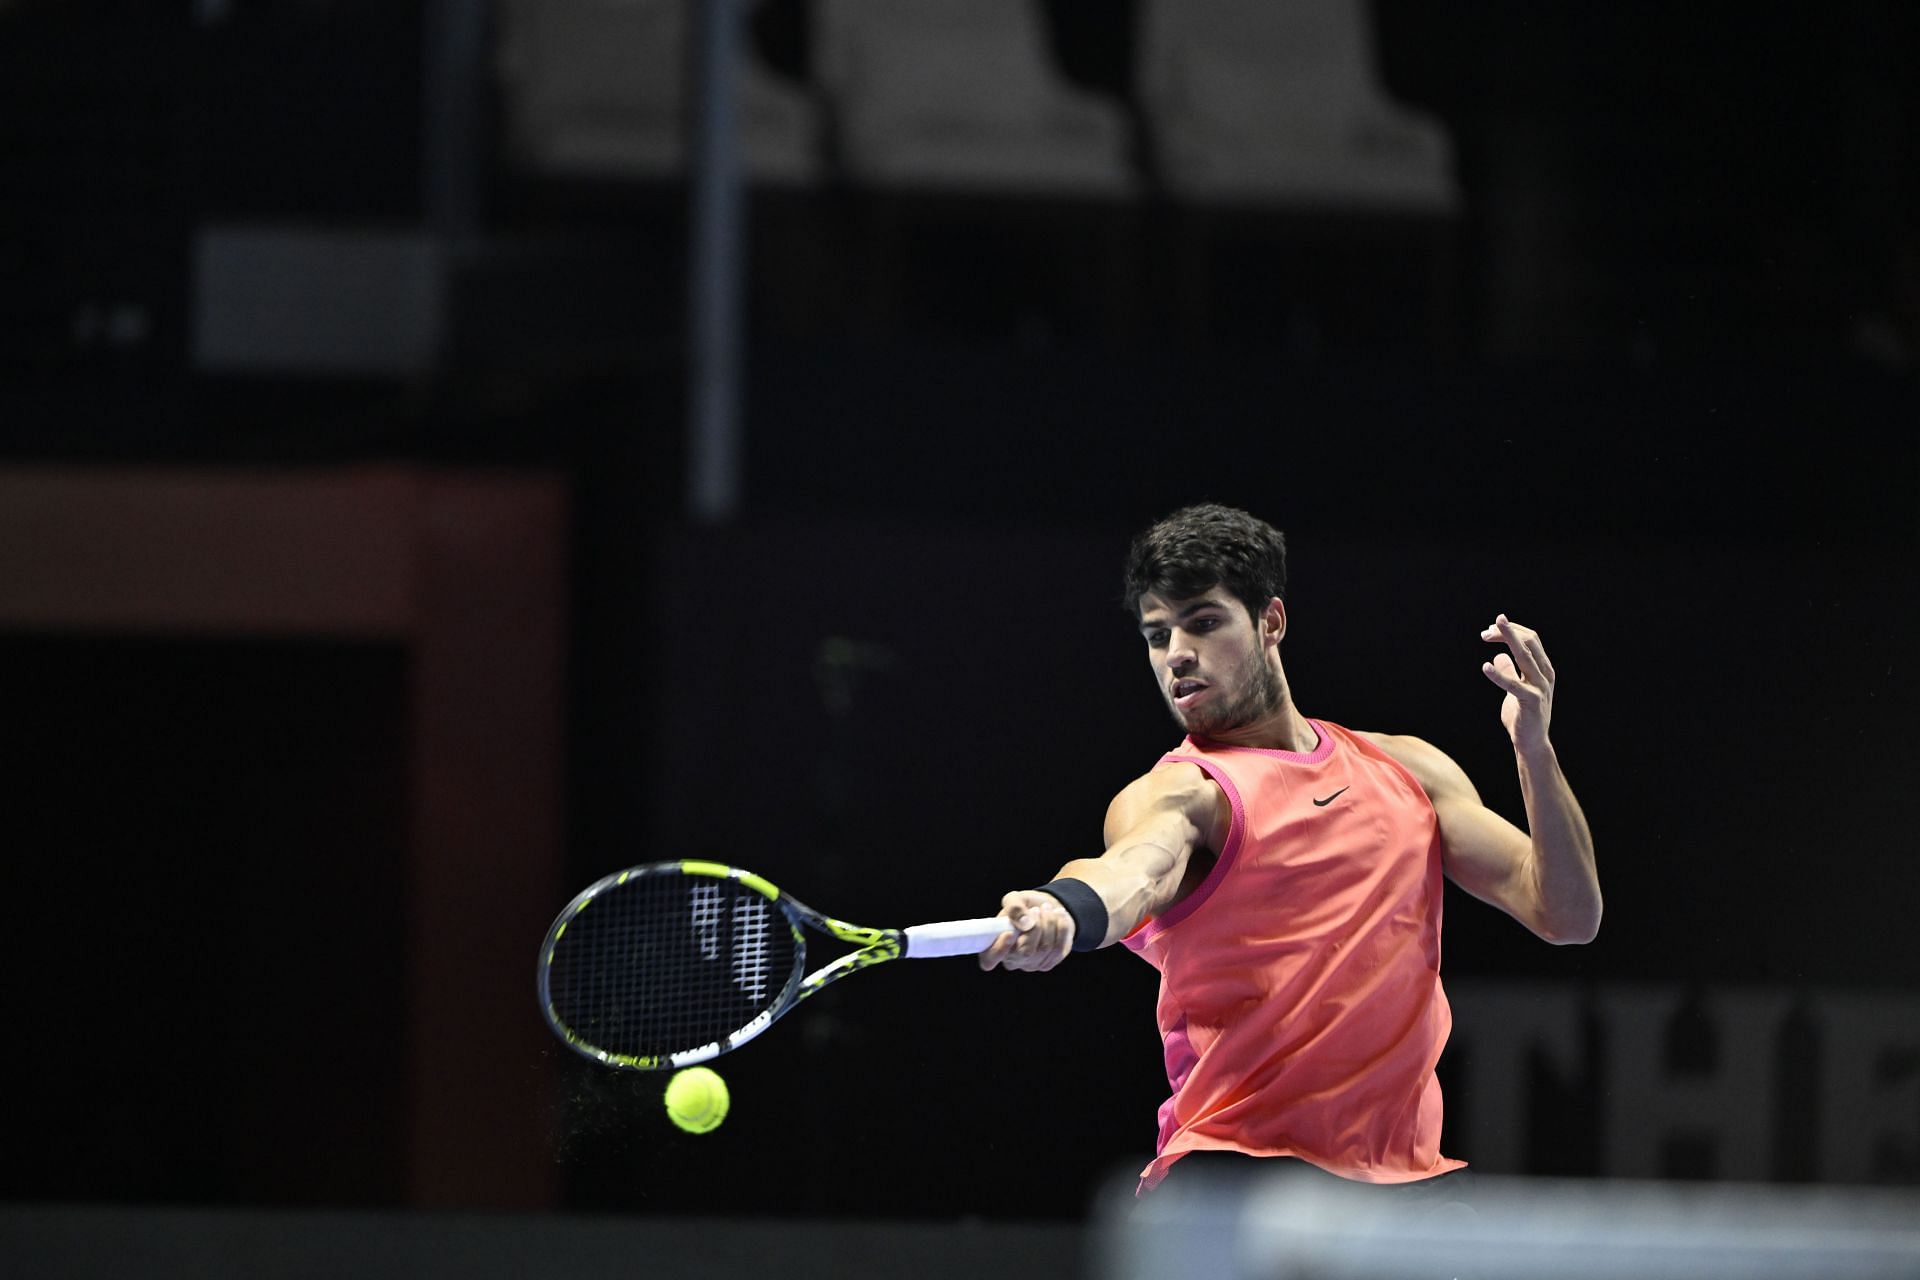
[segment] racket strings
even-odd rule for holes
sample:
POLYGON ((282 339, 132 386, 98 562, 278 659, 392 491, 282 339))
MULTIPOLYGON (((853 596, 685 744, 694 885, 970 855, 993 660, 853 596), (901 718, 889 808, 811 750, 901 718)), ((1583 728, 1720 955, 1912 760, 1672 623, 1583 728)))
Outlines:
POLYGON ((640 875, 600 893, 575 915, 556 942, 548 970, 549 996, 555 1015, 582 1041, 609 1052, 643 1058, 665 1057, 725 1040, 782 996, 805 957, 777 903, 733 881, 680 874, 640 875))
POLYGON ((767 986, 772 967, 768 942, 772 924, 768 917, 773 907, 763 896, 737 899, 734 904, 734 944, 731 973, 735 985, 755 1004, 763 1004, 767 995, 767 986))

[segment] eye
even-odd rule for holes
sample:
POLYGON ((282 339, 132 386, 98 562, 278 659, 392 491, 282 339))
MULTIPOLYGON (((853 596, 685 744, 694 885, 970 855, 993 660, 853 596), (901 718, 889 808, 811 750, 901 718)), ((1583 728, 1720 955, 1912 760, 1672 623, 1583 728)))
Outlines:
POLYGON ((1168 639, 1168 632, 1164 630, 1155 630, 1146 634, 1146 638, 1149 648, 1156 649, 1165 647, 1168 639))
POLYGON ((1192 630, 1203 632, 1213 630, 1218 626, 1219 618, 1212 616, 1203 616, 1194 620, 1192 624, 1192 630))

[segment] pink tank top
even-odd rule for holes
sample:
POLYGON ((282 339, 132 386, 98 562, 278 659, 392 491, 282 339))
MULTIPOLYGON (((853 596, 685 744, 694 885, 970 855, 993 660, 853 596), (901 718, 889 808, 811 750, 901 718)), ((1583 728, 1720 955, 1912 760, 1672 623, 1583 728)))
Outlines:
POLYGON ((1232 826, 1210 874, 1172 909, 1143 923, 1122 941, 1162 973, 1157 1012, 1171 1094, 1160 1109, 1157 1157, 1142 1173, 1142 1190, 1153 1188, 1182 1154, 1206 1148, 1300 1158, 1341 1176, 1376 1184, 1429 1178, 1464 1165, 1439 1153, 1443 1106, 1435 1071, 1452 1019, 1439 977, 1443 875, 1437 817, 1418 782, 1379 748, 1340 726, 1309 720, 1320 741, 1311 753, 1213 746, 1190 738, 1161 762, 1191 761, 1220 785, 1232 805, 1232 826))

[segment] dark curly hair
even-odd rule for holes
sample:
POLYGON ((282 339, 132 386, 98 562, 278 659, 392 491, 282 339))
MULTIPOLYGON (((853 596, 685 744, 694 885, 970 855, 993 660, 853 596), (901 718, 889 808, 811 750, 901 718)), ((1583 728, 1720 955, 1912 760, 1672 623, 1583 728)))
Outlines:
POLYGON ((1286 581, 1286 541, 1281 531, 1240 509, 1209 503, 1183 507, 1134 538, 1126 558, 1122 606, 1137 621, 1140 596, 1151 591, 1170 600, 1192 599, 1220 585, 1245 605, 1256 620, 1271 598, 1284 596, 1286 581))

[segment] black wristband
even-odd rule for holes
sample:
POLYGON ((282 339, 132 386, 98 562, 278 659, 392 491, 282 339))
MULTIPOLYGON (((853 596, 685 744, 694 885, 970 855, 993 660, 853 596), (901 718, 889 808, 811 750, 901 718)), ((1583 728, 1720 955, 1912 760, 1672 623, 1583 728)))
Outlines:
POLYGON ((1109 921, 1107 909, 1097 893, 1083 881, 1072 878, 1060 878, 1038 887, 1037 891, 1056 898, 1074 921, 1075 933, 1072 949, 1077 952, 1097 949, 1104 943, 1109 921))

